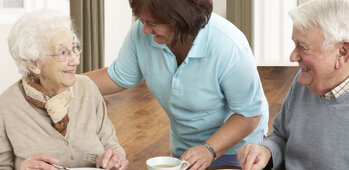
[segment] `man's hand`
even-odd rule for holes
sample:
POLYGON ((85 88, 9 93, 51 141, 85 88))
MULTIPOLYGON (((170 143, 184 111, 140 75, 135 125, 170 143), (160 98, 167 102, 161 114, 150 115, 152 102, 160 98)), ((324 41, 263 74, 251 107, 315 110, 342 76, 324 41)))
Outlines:
POLYGON ((237 155, 237 159, 243 170, 260 170, 264 168, 267 164, 269 161, 271 157, 271 153, 269 149, 267 147, 258 145, 246 144, 248 145, 246 145, 238 150, 237 155))

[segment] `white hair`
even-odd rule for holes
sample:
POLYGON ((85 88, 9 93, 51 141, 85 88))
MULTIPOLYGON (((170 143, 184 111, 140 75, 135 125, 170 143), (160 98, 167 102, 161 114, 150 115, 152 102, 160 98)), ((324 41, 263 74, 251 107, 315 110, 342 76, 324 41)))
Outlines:
POLYGON ((36 11, 34 12, 26 13, 16 21, 11 30, 8 38, 8 42, 9 48, 11 55, 15 61, 18 68, 19 74, 25 75, 29 73, 28 64, 30 62, 35 62, 41 59, 43 50, 48 50, 50 40, 53 35, 56 31, 65 31, 70 32, 74 36, 76 41, 78 41, 72 27, 71 21, 69 17, 58 13, 54 11, 36 11))
POLYGON ((311 0, 297 7, 289 12, 290 17, 292 18, 294 27, 300 30, 300 31, 304 31, 304 29, 319 28, 322 32, 325 39, 323 43, 323 47, 332 46, 339 42, 345 40, 349 40, 349 0, 311 0))

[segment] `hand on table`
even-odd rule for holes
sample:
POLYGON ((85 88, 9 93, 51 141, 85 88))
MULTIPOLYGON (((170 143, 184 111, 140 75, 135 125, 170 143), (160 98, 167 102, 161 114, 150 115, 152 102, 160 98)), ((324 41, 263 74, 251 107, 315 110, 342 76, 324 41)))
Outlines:
POLYGON ((27 158, 21 163, 20 170, 57 170, 56 168, 51 165, 53 164, 58 164, 58 160, 48 155, 44 154, 36 154, 27 158))
POLYGON ((120 170, 126 170, 128 166, 129 163, 128 160, 114 150, 110 149, 107 149, 101 157, 97 158, 97 162, 99 163, 100 167, 107 169, 120 170))
POLYGON ((271 153, 269 149, 267 147, 258 145, 246 144, 248 145, 246 145, 238 150, 237 155, 238 162, 241 166, 243 170, 260 170, 264 168, 268 163, 271 157, 271 153))
POLYGON ((213 156, 209 150, 203 145, 199 145, 190 148, 184 152, 180 159, 183 160, 187 161, 189 164, 190 169, 188 170, 204 170, 210 166, 210 165, 213 161, 213 156))

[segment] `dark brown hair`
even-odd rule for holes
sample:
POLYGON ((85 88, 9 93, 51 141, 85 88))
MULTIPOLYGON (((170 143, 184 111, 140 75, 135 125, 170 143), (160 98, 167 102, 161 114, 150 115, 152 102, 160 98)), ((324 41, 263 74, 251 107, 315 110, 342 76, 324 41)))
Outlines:
POLYGON ((132 10, 134 16, 139 16, 140 12, 144 9, 148 10, 148 11, 157 22, 171 25, 174 29, 174 36, 170 46, 174 46, 179 39, 183 44, 191 43, 187 41, 190 36, 195 37, 198 33, 200 29, 205 27, 208 22, 210 18, 213 7, 212 0, 129 0, 130 6, 132 10))

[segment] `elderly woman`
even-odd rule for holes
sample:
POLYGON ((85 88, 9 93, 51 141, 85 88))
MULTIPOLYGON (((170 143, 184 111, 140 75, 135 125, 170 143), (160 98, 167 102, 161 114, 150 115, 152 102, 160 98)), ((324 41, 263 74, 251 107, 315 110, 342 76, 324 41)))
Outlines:
POLYGON ((349 32, 349 1, 345 0, 314 0, 301 5, 289 13, 292 18, 294 23, 292 39, 295 43, 295 48, 290 57, 291 61, 299 63, 300 69, 284 102, 280 113, 275 119, 273 124, 274 128, 273 132, 263 141, 261 145, 248 145, 242 148, 238 152, 238 159, 243 168, 247 170, 261 169, 267 165, 267 163, 275 169, 285 166, 286 169, 348 169, 349 165, 348 143, 349 137, 349 117, 348 113, 349 107, 349 32))
POLYGON ((96 86, 88 77, 74 75, 79 62, 81 49, 77 38, 72 29, 70 18, 58 15, 53 12, 42 12, 27 13, 17 21, 10 32, 9 41, 10 52, 15 61, 22 76, 20 80, 8 88, 0 97, 0 169, 54 169, 53 164, 69 167, 96 167, 96 162, 104 168, 126 169, 128 165, 124 151, 118 142, 112 122, 108 118, 105 103, 96 86), (96 160, 93 155, 98 155, 96 160))

